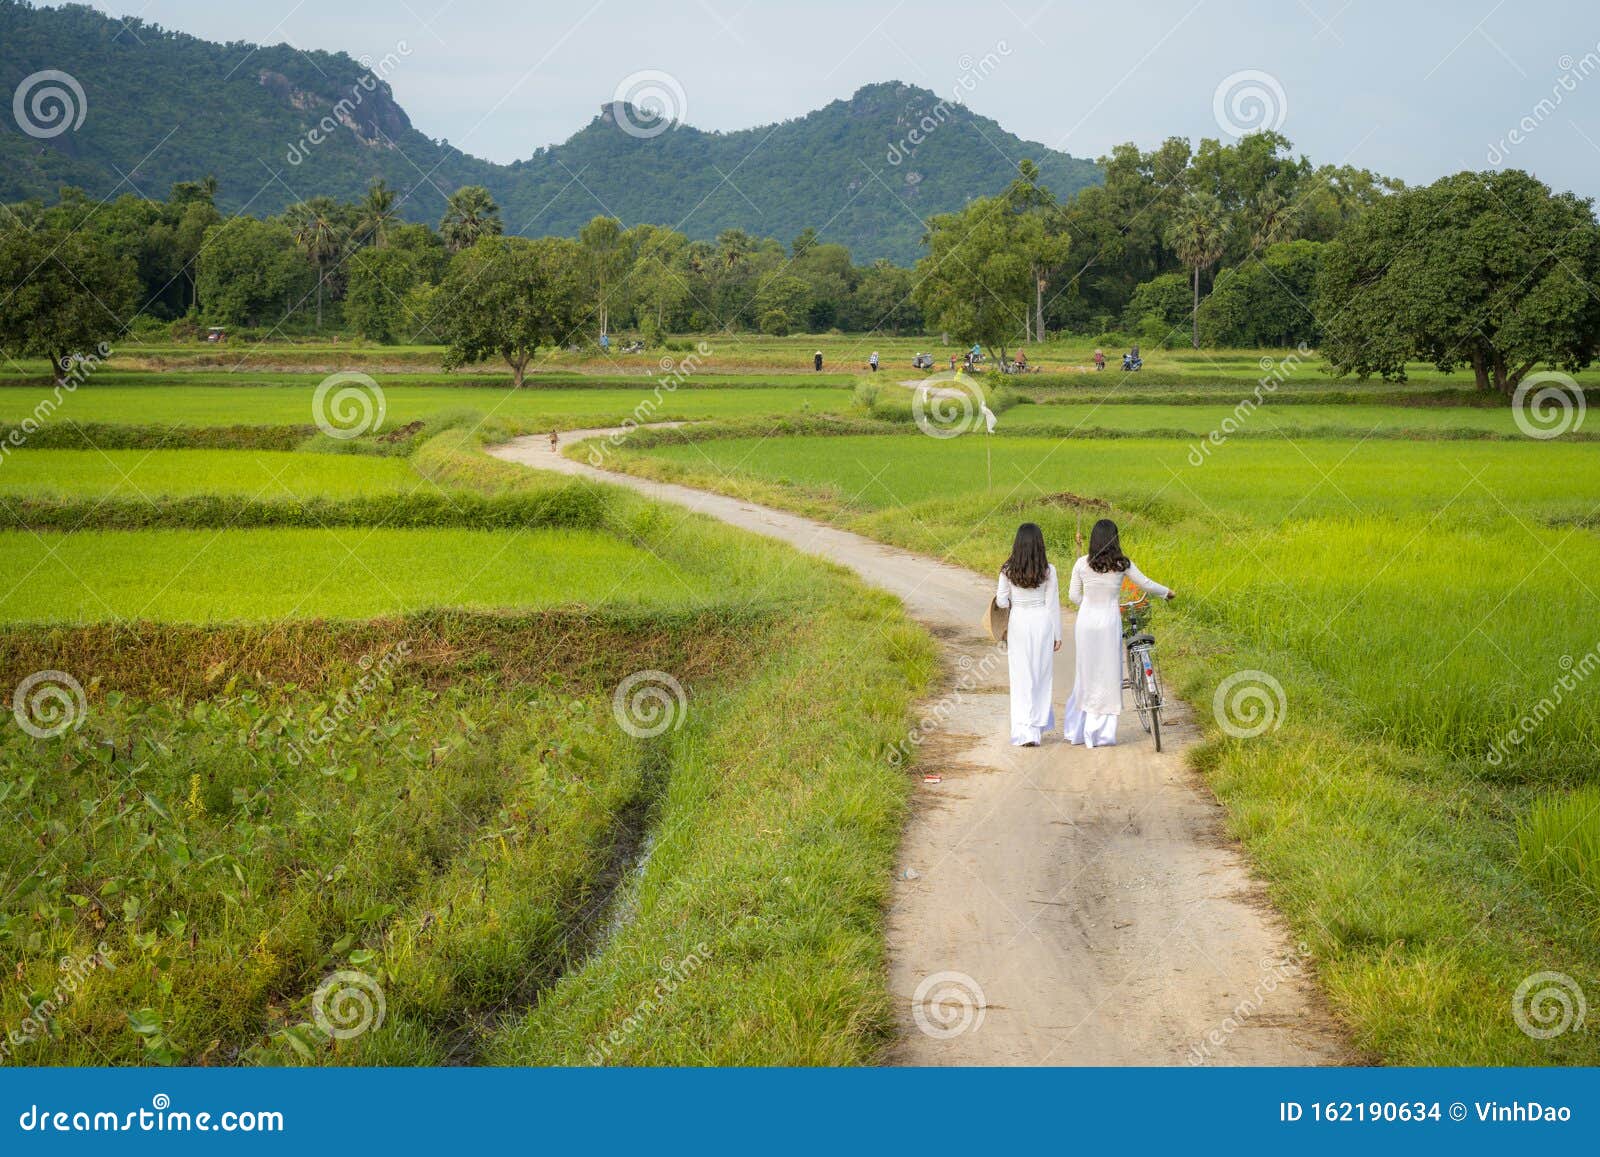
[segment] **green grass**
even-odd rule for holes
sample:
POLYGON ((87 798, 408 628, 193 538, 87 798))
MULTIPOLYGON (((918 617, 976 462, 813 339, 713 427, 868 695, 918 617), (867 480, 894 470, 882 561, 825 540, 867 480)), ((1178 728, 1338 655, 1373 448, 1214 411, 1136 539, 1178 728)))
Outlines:
POLYGON ((1105 404, 1067 400, 1013 409, 1004 423, 1009 426, 1048 426, 1062 430, 1180 431, 1200 440, 1213 432, 1237 429, 1247 436, 1279 431, 1297 436, 1308 432, 1349 431, 1355 434, 1454 430, 1485 431, 1513 437, 1521 435, 1510 407, 1480 408, 1459 406, 1417 407, 1365 405, 1267 404, 1241 418, 1235 403, 1184 405, 1118 404, 1113 397, 1105 404))
POLYGON ((265 500, 301 499, 315 495, 335 497, 389 493, 417 487, 423 481, 405 460, 370 456, 310 454, 289 452, 217 450, 98 451, 26 450, 0 461, 0 496, 114 496, 155 500, 165 497, 198 494, 251 496, 265 500))
POLYGON ((297 617, 366 618, 447 606, 530 609, 572 603, 631 603, 643 606, 680 606, 701 596, 683 586, 680 573, 645 551, 598 532, 541 530, 519 533, 461 530, 394 530, 354 527, 335 530, 284 529, 91 532, 69 535, 8 532, 0 535, 0 621, 68 623, 147 618, 171 622, 262 621, 297 617))
MULTIPOLYGON (((940 364, 966 347, 958 343, 941 344, 938 335, 892 335, 883 333, 767 335, 751 333, 715 333, 702 336, 679 335, 677 351, 658 346, 641 355, 602 355, 592 341, 578 349, 540 350, 536 373, 557 382, 578 377, 616 378, 656 369, 664 357, 681 360, 704 343, 708 352, 698 355, 697 375, 731 380, 758 375, 834 382, 843 374, 865 375, 867 356, 876 349, 885 373, 910 375, 913 354, 930 351, 940 364), (821 348, 828 373, 814 376, 810 359, 821 348)), ((443 375, 439 369, 441 346, 377 346, 344 336, 335 344, 327 338, 256 341, 238 333, 226 346, 164 340, 130 341, 120 346, 100 373, 110 379, 129 373, 262 374, 323 373, 350 368, 405 376, 508 382, 509 374, 502 364, 486 363, 461 374, 443 375)), ((1254 385, 1268 366, 1279 363, 1293 351, 1278 349, 1162 349, 1145 342, 1142 349, 1146 369, 1128 379, 1146 386, 1203 384, 1207 381, 1254 385)), ((1054 336, 1050 341, 1026 344, 1030 362, 1044 371, 1023 380, 1035 387, 1078 389, 1083 383, 1123 377, 1116 368, 1122 349, 1106 343, 1108 370, 1092 374, 1093 337, 1054 336)), ((1440 387, 1471 389, 1470 371, 1444 375, 1425 362, 1407 365, 1408 382, 1398 388, 1440 387)), ((1288 388, 1327 388, 1322 360, 1314 354, 1295 365, 1288 388)), ((47 374, 48 366, 37 358, 12 364, 10 376, 47 374)), ((1600 370, 1590 369, 1577 376, 1581 383, 1600 386, 1600 370)), ((1343 388, 1366 388, 1347 378, 1343 388)))
POLYGON ((1600 922, 1600 786, 1591 785, 1569 792, 1553 793, 1536 801, 1518 824, 1519 845, 1526 870, 1548 888, 1553 898, 1577 914, 1587 914, 1600 922))
MULTIPOLYGON (((1582 516, 1600 502, 1600 454, 1584 443, 1295 440, 1236 439, 1205 453, 1184 439, 1067 440, 1027 437, 937 439, 923 436, 739 439, 687 442, 692 435, 664 434, 647 456, 670 472, 689 473, 704 481, 725 474, 819 498, 821 510, 838 504, 865 513, 983 492, 995 503, 1068 492, 1164 512, 1168 518, 1217 519, 1225 530, 1231 517, 1267 524, 1289 517, 1334 517, 1438 512, 1448 521, 1504 518, 1507 506, 1533 521, 1582 516), (994 487, 985 489, 991 460, 994 487)), ((638 461, 625 446, 622 458, 638 461)))
MULTIPOLYGON (((9 961, 0 1002, 45 1027, 7 1057, 21 1064, 447 1064, 491 1061, 774 1064, 875 1063, 892 1036, 882 923, 909 782, 885 757, 936 668, 931 641, 894 604, 815 559, 623 492, 538 474, 481 455, 477 436, 460 426, 415 443, 409 461, 283 454, 330 491, 303 502, 251 503, 225 493, 211 452, 135 468, 194 488, 141 503, 156 520, 293 511, 368 517, 368 524, 326 529, 193 529, 0 535, 0 681, 47 669, 73 672, 87 690, 81 726, 53 739, 0 730, 0 940, 9 961), (475 517, 582 517, 586 530, 392 529, 377 524, 404 514, 446 520, 448 509, 410 510, 411 496, 341 489, 397 466, 475 517), (617 725, 612 692, 626 674, 666 670, 686 688, 682 727, 641 739, 617 725), (352 1039, 331 1039, 317 1022, 315 993, 336 971, 358 971, 385 994, 386 1022, 352 1039), (645 1000, 659 1000, 662 960, 692 961, 681 992, 641 1031, 628 1020, 645 1000), (101 945, 115 968, 81 967, 69 1001, 56 996, 60 959, 86 962, 101 945), (494 608, 493 613, 408 613, 433 606, 494 608)), ((93 452, 36 459, 29 482, 64 477, 58 511, 123 502, 94 494, 110 476, 93 452)), ((12 500, 40 512, 51 504, 29 486, 12 500)))
MULTIPOLYGON (((851 402, 848 390, 837 387, 755 387, 736 389, 698 389, 692 381, 669 390, 644 377, 627 388, 561 389, 383 385, 386 415, 381 430, 468 409, 520 430, 566 429, 639 420, 730 418, 759 414, 846 410, 851 402)), ((244 376, 236 385, 101 385, 94 381, 62 399, 50 422, 182 425, 186 426, 281 425, 311 426, 314 421, 312 399, 319 377, 306 375, 291 385, 253 385, 244 376)), ((0 424, 23 422, 53 392, 49 386, 0 388, 0 424)))
POLYGON ((128 750, 127 763, 97 758, 79 736, 60 744, 44 776, 19 774, 35 757, 35 741, 8 733, 0 758, 8 805, 34 822, 6 826, 3 856, 8 865, 0 932, 32 992, 52 990, 55 956, 80 959, 103 942, 113 969, 97 970, 60 1016, 69 1024, 14 1054, 21 1063, 84 1064, 294 1062, 328 1054, 310 1008, 310 995, 334 969, 364 970, 385 993, 388 1023, 365 1043, 381 1047, 402 1039, 425 1061, 471 1058, 460 1025, 467 1013, 537 993, 583 945, 573 938, 612 847, 617 816, 641 790, 641 753, 611 721, 599 689, 559 694, 463 680, 441 696, 404 681, 405 657, 388 651, 363 690, 353 668, 338 728, 321 731, 335 689, 318 694, 283 688, 213 700, 189 709, 181 701, 109 707, 93 728, 128 750), (17 870, 36 861, 29 834, 36 824, 61 827, 53 861, 36 875, 17 870), (87 823, 63 797, 103 801, 87 823))
POLYGON ((1232 440, 1195 467, 1183 439, 1092 441, 970 437, 950 441, 904 436, 732 440, 626 449, 613 460, 632 468, 827 516, 851 530, 992 572, 1020 520, 1038 520, 1058 555, 1069 552, 1077 512, 1063 492, 1111 501, 1134 559, 1181 596, 1155 620, 1170 683, 1192 702, 1209 737, 1193 756, 1299 935, 1315 948, 1321 982, 1364 1054, 1394 1064, 1597 1063, 1600 1037, 1580 1032, 1541 1042, 1521 1034, 1510 1014, 1511 994, 1528 974, 1560 970, 1591 989, 1600 979, 1593 893, 1574 882, 1590 878, 1591 815, 1570 791, 1594 782, 1600 739, 1600 699, 1585 684, 1539 708, 1570 670, 1594 666, 1600 540, 1580 522, 1600 508, 1600 458, 1584 443, 1232 440), (1227 675, 1263 671, 1285 690, 1279 728, 1252 740, 1229 739, 1213 721, 1213 694, 1227 675), (1539 721, 1519 747, 1499 742, 1530 715, 1539 721), (985 486, 985 449, 993 453, 995 488, 985 486))

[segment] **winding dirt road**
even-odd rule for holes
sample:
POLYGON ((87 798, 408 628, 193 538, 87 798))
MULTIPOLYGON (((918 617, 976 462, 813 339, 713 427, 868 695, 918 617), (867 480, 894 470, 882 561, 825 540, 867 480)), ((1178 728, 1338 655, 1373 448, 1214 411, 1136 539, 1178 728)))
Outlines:
MULTIPOLYGON (((1158 755, 1131 711, 1122 720, 1121 746, 1091 751, 1063 744, 1058 733, 1037 750, 1009 746, 1005 662, 978 627, 994 580, 795 515, 692 489, 595 469, 554 452, 543 437, 530 436, 490 451, 508 461, 622 485, 838 562, 895 596, 942 642, 950 674, 944 694, 923 706, 933 723, 918 740, 918 771, 942 775, 942 783, 922 784, 903 843, 889 926, 890 982, 901 1011, 902 1031, 893 1059, 907 1065, 1309 1065, 1347 1062, 1350 1053, 1338 1026, 1323 1010, 1308 967, 1222 826, 1222 811, 1182 760, 1196 730, 1180 709, 1158 755)), ((1057 710, 1071 688, 1071 629, 1055 675, 1057 710)), ((566 433, 563 442, 610 435, 612 429, 566 433)))

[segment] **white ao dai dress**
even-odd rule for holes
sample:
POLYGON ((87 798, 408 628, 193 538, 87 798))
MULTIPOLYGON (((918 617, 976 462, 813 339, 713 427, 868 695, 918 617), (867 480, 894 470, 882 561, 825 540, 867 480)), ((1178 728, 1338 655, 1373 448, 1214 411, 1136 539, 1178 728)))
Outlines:
POLYGON ((1064 734, 1067 742, 1095 747, 1115 744, 1118 719, 1122 709, 1124 654, 1121 633, 1120 593, 1125 577, 1150 594, 1163 598, 1170 594, 1169 589, 1147 578, 1131 562, 1126 572, 1097 572, 1090 567, 1087 555, 1076 560, 1070 576, 1069 599, 1079 607, 1075 627, 1075 682, 1064 712, 1064 734))
POLYGON ((995 602, 1002 608, 1008 608, 1007 645, 1010 691, 1011 741, 1013 745, 1038 744, 1044 732, 1053 728, 1053 653, 1063 636, 1058 576, 1054 565, 1050 565, 1045 582, 1035 588, 1016 587, 1003 572, 999 577, 995 602))

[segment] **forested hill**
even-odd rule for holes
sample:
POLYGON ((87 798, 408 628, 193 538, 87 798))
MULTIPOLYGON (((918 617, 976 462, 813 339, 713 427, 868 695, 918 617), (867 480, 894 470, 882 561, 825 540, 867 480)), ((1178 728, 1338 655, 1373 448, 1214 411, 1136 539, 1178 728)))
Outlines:
MULTIPOLYGON (((384 80, 409 66, 401 47, 384 60, 243 43, 215 44, 133 19, 125 22, 86 7, 34 8, 14 0, 0 0, 0 93, 13 95, 24 79, 47 69, 67 73, 83 91, 83 123, 49 137, 27 135, 11 115, 0 117, 0 201, 54 197, 60 185, 76 185, 97 196, 130 191, 161 198, 173 182, 216 176, 221 209, 267 215, 318 193, 353 200, 378 176, 406 194, 401 211, 410 219, 438 221, 447 194, 464 184, 483 184, 500 203, 509 232, 572 234, 597 213, 674 226, 693 237, 709 238, 732 226, 783 239, 817 227, 823 240, 848 244, 858 262, 886 256, 906 264, 918 256, 923 217, 958 207, 973 196, 998 192, 1015 176, 1015 163, 1026 156, 1038 162, 1044 182, 1061 198, 1100 179, 1097 165, 1007 134, 999 125, 929 91, 895 83, 876 84, 796 120, 734 132, 708 133, 683 124, 647 137, 623 131, 618 118, 642 119, 630 106, 610 106, 598 90, 595 119, 568 140, 509 166, 483 161, 416 130, 384 80), (935 127, 914 147, 908 141, 926 116, 935 127), (337 126, 317 144, 312 131, 322 122, 337 126)), ((609 90, 614 81, 597 77, 597 89, 609 90)))

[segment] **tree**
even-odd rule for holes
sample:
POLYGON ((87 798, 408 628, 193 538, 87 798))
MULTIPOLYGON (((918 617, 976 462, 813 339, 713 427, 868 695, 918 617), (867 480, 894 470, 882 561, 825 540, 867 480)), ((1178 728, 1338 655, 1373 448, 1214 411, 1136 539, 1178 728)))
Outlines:
POLYGON ((1188 320, 1193 307, 1190 280, 1185 273, 1169 272, 1158 276, 1140 284, 1135 290, 1123 314, 1123 327, 1140 331, 1150 317, 1157 318, 1164 331, 1174 329, 1188 320))
POLYGON ((1314 308, 1316 283, 1323 243, 1300 240, 1270 246, 1258 257, 1251 257, 1241 265, 1221 271, 1199 311, 1202 336, 1207 345, 1242 347, 1311 345, 1320 339, 1314 308))
POLYGON ((395 342, 410 328, 406 298, 419 281, 416 259, 410 253, 397 249, 379 249, 374 247, 361 250, 351 257, 347 264, 349 277, 345 301, 345 318, 365 338, 384 344, 395 342))
POLYGON ((631 263, 626 236, 618 219, 605 216, 596 216, 580 232, 579 239, 585 256, 588 276, 593 280, 600 334, 609 333, 612 304, 620 305, 620 291, 626 280, 626 272, 631 263))
POLYGON ((390 229, 398 214, 398 197, 382 179, 376 179, 370 183, 367 191, 357 208, 356 220, 358 237, 378 248, 384 248, 388 242, 390 229))
POLYGON ((633 255, 633 263, 627 275, 636 307, 642 315, 639 320, 642 329, 659 336, 664 331, 690 296, 689 242, 683 234, 660 226, 641 224, 628 230, 628 249, 633 255))
POLYGON ((178 211, 178 217, 173 227, 175 256, 179 263, 180 288, 179 297, 180 311, 199 304, 197 268, 198 261, 207 231, 221 221, 221 216, 209 199, 194 199, 182 203, 178 211))
POLYGON ((9 293, 0 308, 0 346, 10 357, 41 356, 50 359, 54 381, 65 383, 75 355, 87 356, 122 333, 136 311, 139 284, 133 259, 94 235, 47 229, 31 230, 13 226, 0 232, 0 283, 9 293))
POLYGON ((1592 288, 1600 278, 1600 233, 1590 200, 1556 193, 1522 170, 1461 173, 1383 198, 1324 249, 1317 307, 1326 333, 1321 347, 1336 373, 1404 380, 1407 360, 1429 360, 1443 373, 1470 364, 1480 389, 1512 394, 1525 375, 1542 361, 1570 373, 1589 366, 1600 343, 1600 302, 1592 288))
POLYGON ((1262 250, 1279 242, 1294 240, 1298 228, 1297 205, 1291 201, 1275 186, 1261 190, 1246 212, 1250 233, 1249 238, 1252 251, 1262 250))
POLYGON ((1019 236, 1029 218, 1016 214, 1005 197, 975 199, 959 212, 932 217, 925 240, 930 252, 916 266, 918 282, 913 294, 931 328, 949 332, 964 344, 972 340, 998 349, 1004 360, 1008 341, 1024 329, 1035 287, 1034 268, 1027 239, 1019 236))
POLYGON ((218 185, 217 178, 213 175, 208 175, 198 181, 185 181, 175 182, 171 187, 168 200, 169 204, 183 206, 193 203, 201 203, 214 206, 218 185))
MULTIPOLYGON (((803 317, 811 332, 822 332, 839 324, 860 275, 852 264, 850 251, 844 245, 808 241, 803 234, 794 244, 801 246, 797 254, 777 276, 795 276, 807 286, 803 308, 803 317)), ((765 295, 774 276, 770 274, 763 277, 761 292, 765 295)), ((797 320, 801 315, 791 314, 797 320)))
POLYGON ((914 278, 911 271, 894 265, 885 259, 880 259, 862 272, 845 321, 848 328, 855 331, 872 331, 887 330, 897 336, 902 330, 919 330, 922 323, 921 313, 913 299, 914 278))
POLYGON ((540 346, 559 346, 577 331, 585 295, 581 277, 584 255, 576 241, 560 238, 486 237, 458 255, 440 292, 446 303, 440 323, 447 347, 442 363, 447 370, 498 356, 512 368, 514 386, 523 387, 527 365, 540 346))
POLYGON ((411 256, 415 262, 419 278, 429 283, 436 283, 443 278, 449 264, 450 254, 440 236, 426 224, 410 223, 390 227, 387 248, 404 252, 411 256))
MULTIPOLYGON (((1018 164, 1019 175, 1003 194, 1014 212, 1030 218, 1019 230, 1019 237, 1027 246, 1034 295, 1032 328, 1035 340, 1043 340, 1045 328, 1043 295, 1057 266, 1065 262, 1070 248, 1069 235, 1053 194, 1039 183, 1039 169, 1033 160, 1024 159, 1018 164)), ((1024 328, 1026 336, 1029 318, 1025 311, 1024 328)))
POLYGON ((440 224, 440 231, 450 252, 459 252, 474 245, 482 238, 499 235, 504 231, 498 207, 484 186, 463 186, 448 198, 446 209, 440 224))
POLYGON ((323 300, 328 268, 333 265, 343 251, 347 235, 340 222, 340 206, 330 197, 318 196, 291 206, 286 215, 296 244, 316 270, 317 313, 316 322, 320 330, 323 319, 323 300))
POLYGON ((1192 272, 1193 283, 1192 328, 1192 348, 1199 348, 1199 323, 1200 279, 1202 271, 1220 259, 1226 249, 1227 223, 1220 201, 1210 194, 1193 194, 1169 227, 1166 241, 1180 259, 1192 272))
POLYGON ((782 316, 785 335, 796 319, 805 317, 810 303, 810 289, 805 280, 792 274, 781 273, 764 279, 756 295, 755 312, 761 319, 762 331, 769 334, 778 332, 769 327, 768 317, 774 313, 782 316))
POLYGON ((310 290, 314 274, 298 253, 292 232, 283 222, 235 216, 208 229, 197 262, 197 289, 207 317, 221 325, 257 325, 271 317, 284 318, 310 290))

